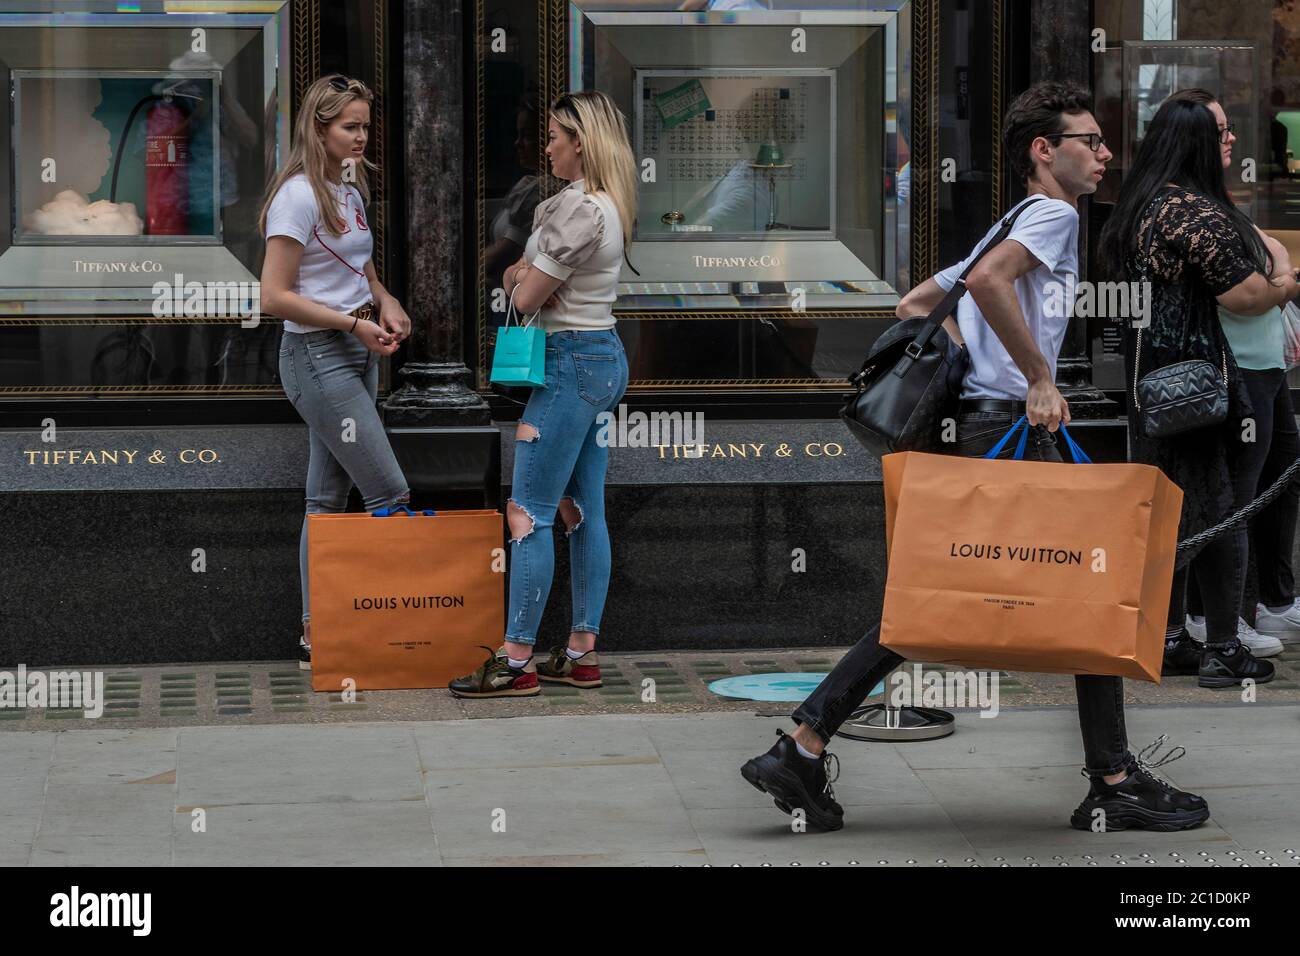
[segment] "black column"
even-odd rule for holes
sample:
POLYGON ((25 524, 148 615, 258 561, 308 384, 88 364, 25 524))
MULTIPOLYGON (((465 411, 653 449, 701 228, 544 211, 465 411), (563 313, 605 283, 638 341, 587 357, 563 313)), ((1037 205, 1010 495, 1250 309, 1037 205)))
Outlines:
POLYGON ((462 65, 463 0, 404 0, 404 124, 407 226, 407 293, 404 305, 413 322, 406 360, 399 373, 403 384, 388 397, 384 407, 387 426, 489 426, 490 406, 473 390, 473 376, 464 363, 462 258, 465 177, 462 65))
MULTIPOLYGON (((1091 89, 1092 4, 1078 0, 1030 0, 1029 59, 1031 83, 1051 80, 1074 82, 1091 89)), ((1057 384, 1070 405, 1072 417, 1079 419, 1114 418, 1121 414, 1120 408, 1093 385, 1093 371, 1089 351, 1088 324, 1085 318, 1073 318, 1070 323, 1057 365, 1057 384)), ((1079 202, 1080 229, 1078 253, 1081 279, 1089 277, 1088 247, 1090 196, 1079 202)))

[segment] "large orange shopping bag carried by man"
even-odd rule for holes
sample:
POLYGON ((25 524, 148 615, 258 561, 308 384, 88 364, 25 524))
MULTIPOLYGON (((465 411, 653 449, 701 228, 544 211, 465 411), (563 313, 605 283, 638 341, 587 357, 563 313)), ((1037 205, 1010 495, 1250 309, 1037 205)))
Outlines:
POLYGON ((1077 464, 1021 460, 1029 426, 1023 416, 984 459, 906 452, 883 457, 889 564, 880 643, 908 659, 981 668, 1117 676, 1159 681, 1183 492, 1156 468, 1138 464, 1092 464, 1062 426, 1059 431, 1077 464), (1023 424, 1014 460, 993 460, 1023 424))
POLYGON ((497 646, 504 631, 504 594, 503 515, 494 510, 412 512, 409 507, 366 513, 310 515, 308 519, 308 572, 312 633, 312 684, 315 691, 445 687, 451 679, 476 667, 483 657, 480 645, 497 646))

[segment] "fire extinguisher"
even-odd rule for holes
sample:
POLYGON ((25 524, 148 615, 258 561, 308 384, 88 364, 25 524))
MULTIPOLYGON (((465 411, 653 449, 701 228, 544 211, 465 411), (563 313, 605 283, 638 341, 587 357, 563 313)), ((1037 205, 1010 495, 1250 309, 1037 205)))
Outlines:
POLYGON ((169 96, 149 95, 139 100, 128 117, 118 147, 109 199, 115 203, 118 172, 131 126, 140 109, 150 103, 146 118, 145 159, 145 233, 152 235, 183 235, 188 234, 190 141, 188 115, 169 96))

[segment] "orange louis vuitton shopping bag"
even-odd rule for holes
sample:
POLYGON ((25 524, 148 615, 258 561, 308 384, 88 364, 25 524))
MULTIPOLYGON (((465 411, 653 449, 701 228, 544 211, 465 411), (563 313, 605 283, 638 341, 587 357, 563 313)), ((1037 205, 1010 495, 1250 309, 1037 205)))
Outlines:
POLYGON ((359 513, 314 515, 308 517, 308 570, 312 641, 312 684, 315 691, 340 691, 350 677, 356 689, 444 688, 451 679, 473 671, 483 660, 481 645, 497 647, 504 633, 504 564, 499 558, 503 542, 503 515, 496 510, 417 512, 404 509, 389 515, 359 513))
MULTIPOLYGON (((880 643, 908 659, 978 668, 1120 676, 1159 682, 1183 492, 1155 467, 1137 464, 1077 464, 1016 460, 993 460, 907 452, 883 457, 889 564, 880 643)), ((1088 460, 1062 427, 1060 431, 1077 462, 1088 460)), ((1022 423, 1023 418, 989 454, 993 458, 1022 423)), ((1022 436, 1016 458, 1024 453, 1022 436)))

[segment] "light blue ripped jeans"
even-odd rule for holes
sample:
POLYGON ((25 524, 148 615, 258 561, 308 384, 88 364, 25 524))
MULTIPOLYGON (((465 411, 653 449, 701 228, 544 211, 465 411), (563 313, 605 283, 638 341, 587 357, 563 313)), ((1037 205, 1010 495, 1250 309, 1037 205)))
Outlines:
POLYGON ((562 498, 572 500, 580 517, 575 527, 566 530, 570 554, 573 614, 571 630, 598 633, 611 573, 611 551, 605 516, 604 487, 609 449, 597 443, 599 413, 615 410, 628 385, 628 365, 622 344, 615 330, 599 331, 564 331, 547 334, 545 361, 545 388, 535 388, 519 421, 537 429, 536 439, 516 439, 511 500, 532 518, 532 531, 512 541, 506 641, 534 645, 554 575, 554 543, 552 531, 562 498))
POLYGON ((378 356, 367 349, 358 337, 340 330, 324 329, 307 333, 284 332, 279 353, 279 372, 287 396, 309 428, 310 450, 305 499, 305 513, 300 538, 300 566, 303 622, 309 621, 307 514, 344 513, 353 483, 360 489, 367 512, 409 501, 409 487, 391 447, 376 407, 378 380, 378 356))

